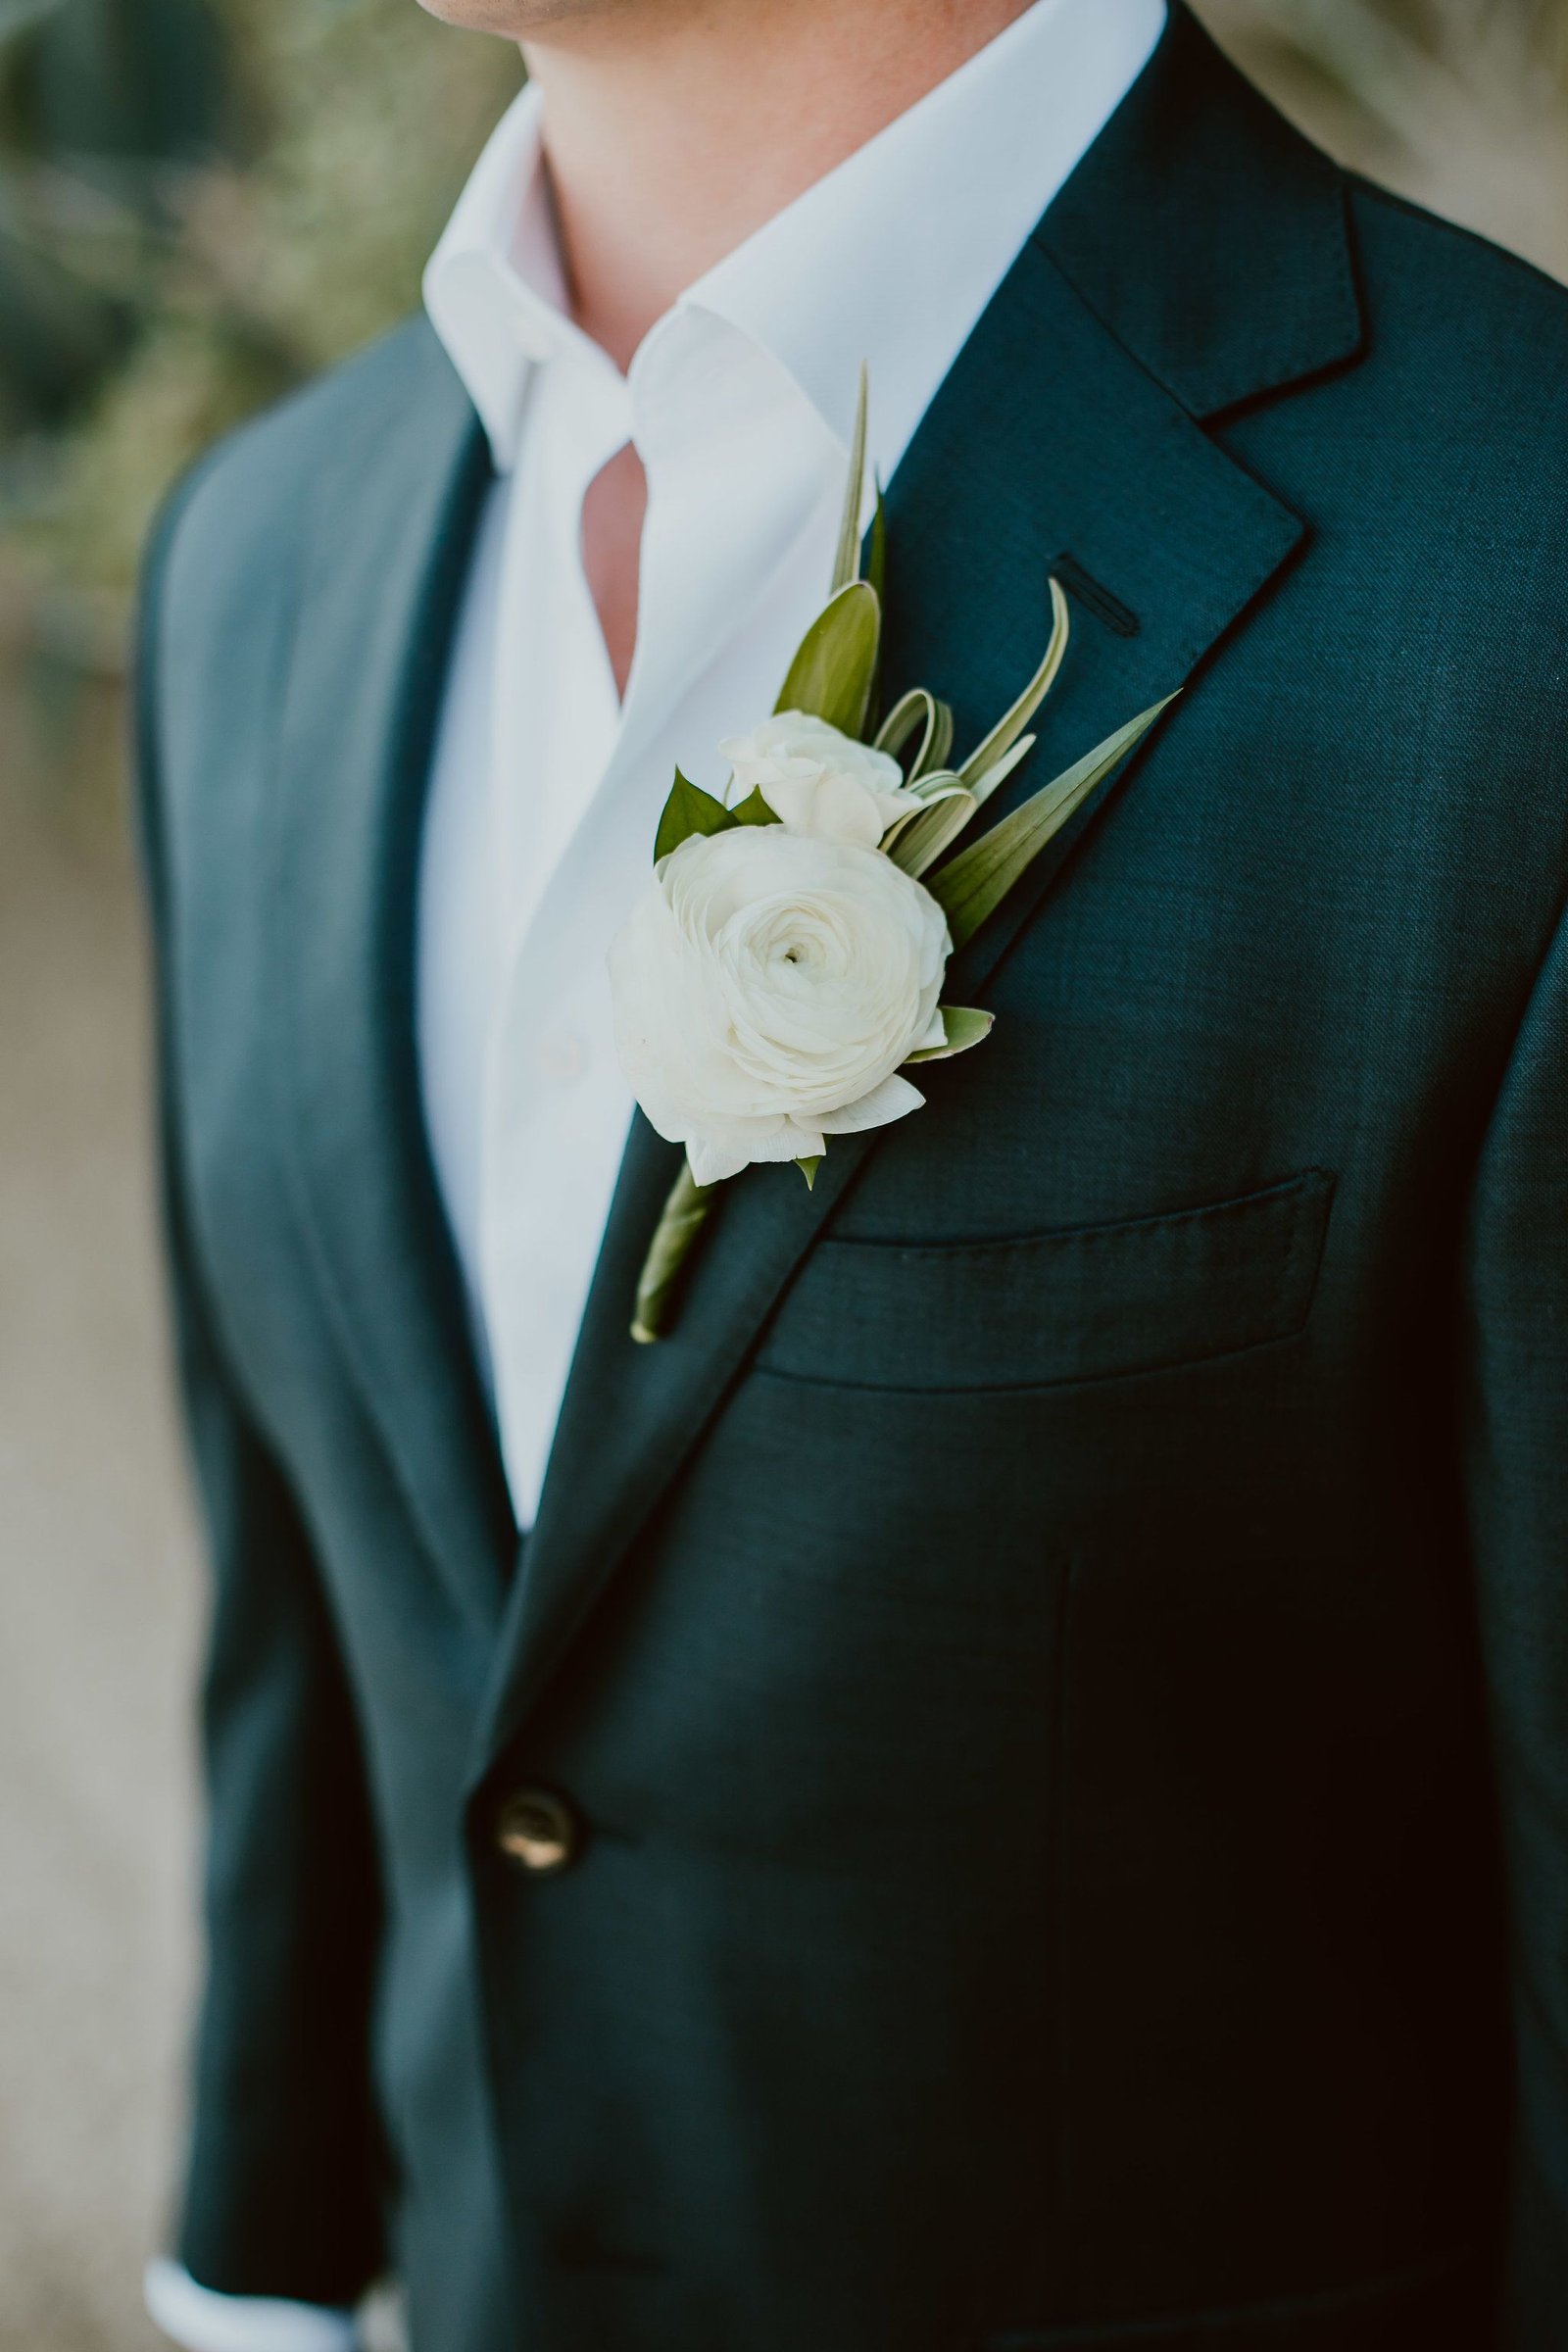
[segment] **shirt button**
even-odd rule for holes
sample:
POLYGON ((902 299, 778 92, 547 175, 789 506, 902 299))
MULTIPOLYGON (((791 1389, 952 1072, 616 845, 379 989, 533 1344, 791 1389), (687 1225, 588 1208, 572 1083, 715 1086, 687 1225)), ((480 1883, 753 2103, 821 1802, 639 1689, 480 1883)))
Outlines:
POLYGON ((587 1053, 582 1039, 574 1034, 564 1033, 546 1039, 539 1050, 539 1066, 545 1075, 556 1080, 566 1080, 581 1074, 587 1063, 587 1053))
POLYGON ((506 1798, 497 1815, 496 1839, 502 1853, 523 1871, 536 1876, 553 1875, 565 1869, 574 1858, 581 1840, 576 1815, 565 1799, 553 1790, 535 1788, 516 1790, 506 1798))

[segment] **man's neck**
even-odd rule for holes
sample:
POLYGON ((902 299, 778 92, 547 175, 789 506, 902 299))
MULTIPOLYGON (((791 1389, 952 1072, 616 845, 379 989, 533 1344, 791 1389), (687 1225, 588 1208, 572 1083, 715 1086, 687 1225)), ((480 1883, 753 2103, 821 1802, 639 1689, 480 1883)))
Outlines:
POLYGON ((579 324, 624 368, 648 329, 687 286, 1024 14, 1030 0, 649 0, 566 15, 547 35, 523 44, 530 74, 543 95, 545 145, 574 314, 579 324))

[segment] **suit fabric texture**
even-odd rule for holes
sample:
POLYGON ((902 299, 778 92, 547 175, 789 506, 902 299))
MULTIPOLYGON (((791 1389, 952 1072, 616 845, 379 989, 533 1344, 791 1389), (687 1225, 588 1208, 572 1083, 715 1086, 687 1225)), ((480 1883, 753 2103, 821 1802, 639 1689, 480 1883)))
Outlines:
POLYGON ((1280 122, 1180 9, 1143 79, 1027 242, 891 483, 886 689, 930 680, 972 741, 1038 658, 1053 568, 1074 583, 1075 640, 1018 796, 1162 694, 1184 691, 1148 741, 957 959, 946 995, 997 1012, 985 1050, 929 1073, 927 1108, 878 1137, 836 1139, 814 1186, 760 1168, 729 1188, 667 1342, 629 1343, 633 1279, 677 1154, 634 1126, 535 1527, 520 1560, 417 1111, 411 1004, 413 883, 433 722, 487 460, 474 418, 427 326, 416 322, 223 445, 172 499, 149 561, 140 662, 140 790, 160 972, 169 1202, 183 1370, 217 1579, 205 1719, 211 1789, 210 1947, 180 2255, 214 2288, 348 2301, 387 2263, 405 2278, 417 2352, 1557 2352, 1568 2339, 1568 298, 1526 267, 1344 174, 1280 122), (497 1850, 496 1808, 519 1786, 559 1791, 582 1828, 572 1867, 535 1877, 497 1850))

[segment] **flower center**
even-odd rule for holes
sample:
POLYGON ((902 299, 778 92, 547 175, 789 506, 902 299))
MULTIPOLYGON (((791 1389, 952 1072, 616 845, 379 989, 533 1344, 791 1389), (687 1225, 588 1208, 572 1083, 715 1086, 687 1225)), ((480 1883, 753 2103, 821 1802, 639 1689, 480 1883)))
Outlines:
POLYGON ((826 960, 823 941, 808 931, 787 930, 766 943, 763 961, 774 965, 808 969, 821 967, 826 960))

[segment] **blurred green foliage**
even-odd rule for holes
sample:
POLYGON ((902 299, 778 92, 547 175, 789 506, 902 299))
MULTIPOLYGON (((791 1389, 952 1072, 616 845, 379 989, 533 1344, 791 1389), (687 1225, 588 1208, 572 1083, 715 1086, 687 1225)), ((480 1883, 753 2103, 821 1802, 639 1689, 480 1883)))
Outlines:
POLYGON ((148 515, 167 482, 205 441, 290 384, 378 331, 417 302, 419 269, 483 137, 520 80, 520 61, 509 44, 437 26, 410 0, 0 0, 0 519, 11 575, 85 611, 100 603, 110 649, 148 515))
POLYGON ((59 422, 127 349, 138 325, 133 292, 72 252, 86 243, 81 220, 86 208, 149 229, 160 219, 160 180, 171 167, 234 150, 233 90, 227 45, 206 0, 135 0, 136 20, 125 0, 79 0, 70 7, 45 0, 10 0, 0 23, 0 135, 4 142, 4 174, 0 181, 0 424, 11 430, 59 422))
POLYGON ((1559 276, 1568 277, 1568 0, 1194 0, 1200 13, 1252 76, 1321 143, 1356 169, 1506 246, 1559 276))

